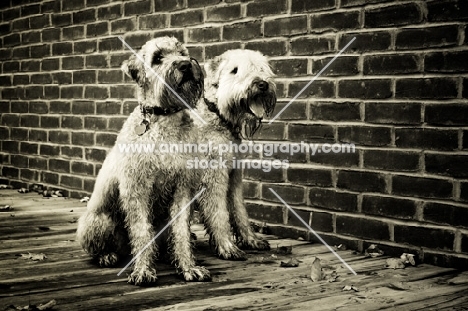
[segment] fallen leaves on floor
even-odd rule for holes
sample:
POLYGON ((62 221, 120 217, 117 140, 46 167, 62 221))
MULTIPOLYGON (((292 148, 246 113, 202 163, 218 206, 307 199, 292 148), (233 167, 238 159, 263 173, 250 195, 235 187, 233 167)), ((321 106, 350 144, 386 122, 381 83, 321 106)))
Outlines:
POLYGON ((365 251, 365 256, 368 257, 375 258, 384 255, 384 252, 381 250, 379 248, 376 244, 371 244, 365 251))
POLYGON ((314 283, 322 280, 323 277, 322 270, 321 260, 317 257, 316 256, 314 260, 312 263, 311 269, 311 273, 310 277, 314 283))
POLYGON ((285 255, 292 254, 292 246, 282 246, 278 247, 277 245, 276 253, 278 254, 285 255))
POLYGON ((346 245, 342 244, 338 244, 340 245, 336 245, 334 246, 335 250, 342 251, 348 250, 347 249, 346 245))
POLYGON ((359 289, 353 285, 346 285, 341 289, 344 291, 352 291, 359 292, 359 289))
POLYGON ((410 286, 405 282, 394 282, 390 283, 386 286, 392 289, 399 290, 406 290, 410 289, 410 286))
POLYGON ((16 310, 36 311, 48 310, 52 309, 52 307, 56 305, 56 301, 54 300, 55 299, 51 300, 45 304, 41 304, 37 306, 35 305, 28 305, 23 307, 11 305, 6 308, 5 311, 16 310))
POLYGON ((25 260, 29 259, 35 261, 41 261, 45 259, 47 259, 47 257, 45 254, 41 253, 31 253, 29 252, 28 254, 24 254, 24 253, 17 255, 18 256, 22 259, 26 259, 25 260))
POLYGON ((285 262, 281 261, 280 266, 281 267, 298 267, 299 265, 299 260, 295 259, 297 258, 292 257, 289 261, 285 262))
POLYGON ((0 189, 12 189, 12 186, 4 184, 0 184, 0 189))
POLYGON ((404 269, 406 266, 404 262, 403 262, 401 258, 390 258, 386 260, 386 264, 385 267, 389 269, 404 269))
POLYGON ((3 212, 12 211, 14 208, 9 205, 4 205, 6 206, 0 207, 0 212, 3 212))
POLYGON ((386 264, 385 267, 391 269, 403 269, 407 266, 412 265, 410 266, 414 266, 416 265, 415 256, 414 254, 404 253, 399 257, 401 258, 390 258, 386 260, 386 264))
POLYGON ((59 190, 43 190, 42 193, 43 197, 47 198, 50 197, 63 197, 63 192, 59 190))
POLYGON ((464 284, 468 283, 468 272, 462 272, 457 276, 453 278, 448 280, 447 283, 451 285, 457 285, 464 284))
MULTIPOLYGON (((89 201, 90 199, 90 197, 88 196, 86 196, 82 198, 81 197, 80 202, 85 203, 89 201)), ((196 222, 193 223, 200 223, 200 221, 196 222)))
POLYGON ((17 192, 22 193, 29 193, 29 189, 25 188, 21 188, 17 190, 19 191, 17 192))

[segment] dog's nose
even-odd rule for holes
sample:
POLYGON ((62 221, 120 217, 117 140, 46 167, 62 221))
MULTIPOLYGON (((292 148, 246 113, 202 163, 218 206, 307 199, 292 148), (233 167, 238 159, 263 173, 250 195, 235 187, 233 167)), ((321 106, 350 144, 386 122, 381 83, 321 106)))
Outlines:
POLYGON ((182 61, 178 63, 177 68, 179 71, 184 73, 188 71, 192 68, 192 65, 190 61, 182 61))
POLYGON ((257 85, 258 88, 262 91, 267 91, 269 86, 267 82, 262 80, 263 81, 259 81, 257 85))

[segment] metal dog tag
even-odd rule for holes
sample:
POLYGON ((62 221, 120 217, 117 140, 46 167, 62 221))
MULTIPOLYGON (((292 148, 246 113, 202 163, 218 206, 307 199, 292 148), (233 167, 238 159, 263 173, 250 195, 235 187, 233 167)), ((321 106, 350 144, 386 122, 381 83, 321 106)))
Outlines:
POLYGON ((140 125, 136 126, 135 129, 135 133, 139 136, 143 135, 148 129, 149 122, 145 119, 143 119, 140 125))

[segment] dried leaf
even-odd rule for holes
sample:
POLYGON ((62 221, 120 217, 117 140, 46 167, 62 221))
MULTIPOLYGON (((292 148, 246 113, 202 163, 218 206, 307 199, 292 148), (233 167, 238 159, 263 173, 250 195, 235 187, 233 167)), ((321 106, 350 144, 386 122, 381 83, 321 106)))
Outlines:
POLYGON ((21 188, 17 191, 20 193, 28 193, 29 191, 29 189, 25 188, 21 188))
POLYGON ((405 268, 405 264, 404 263, 401 259, 402 258, 390 258, 386 260, 386 266, 384 267, 391 269, 403 269, 405 268))
POLYGON ((322 267, 320 259, 317 257, 316 256, 314 260, 312 263, 311 270, 311 274, 310 276, 313 282, 317 282, 322 280, 323 278, 322 267))
POLYGON ((326 274, 324 275, 323 279, 326 280, 331 283, 331 282, 335 282, 337 280, 338 276, 337 272, 335 271, 330 272, 332 273, 326 274))
POLYGON ((12 186, 4 184, 0 184, 0 189, 11 189, 12 187, 12 186))
POLYGON ((276 253, 279 254, 285 255, 292 254, 292 246, 280 246, 282 247, 277 247, 276 253))
POLYGON ((359 292, 359 289, 356 287, 352 285, 347 285, 343 287, 342 290, 345 291, 350 291, 352 290, 356 292, 359 292))
POLYGON ((48 310, 52 308, 52 307, 56 305, 56 301, 53 299, 51 300, 45 304, 41 304, 38 306, 37 307, 38 310, 48 310))
POLYGON ((401 290, 406 290, 410 289, 409 285, 405 282, 392 282, 394 283, 389 283, 387 287, 392 288, 390 289, 401 290))
POLYGON ((280 266, 281 267, 298 267, 299 265, 299 261, 295 258, 294 257, 292 258, 287 262, 285 262, 281 261, 280 266))
POLYGON ((82 198, 81 197, 80 202, 84 203, 89 201, 90 199, 90 197, 86 196, 82 198))
POLYGON ((3 212, 12 211, 14 208, 9 205, 4 205, 6 206, 0 207, 0 212, 3 212))
POLYGON ((22 253, 24 254, 19 254, 20 258, 23 259, 29 259, 35 261, 41 261, 48 258, 47 257, 45 254, 41 253, 30 253, 26 254, 22 253))
POLYGON ((403 263, 408 264, 412 264, 410 265, 414 266, 416 265, 415 258, 415 254, 403 253, 400 257, 403 262, 403 263))
POLYGON ((375 244, 371 244, 365 251, 365 256, 373 258, 381 256, 385 253, 383 251, 379 249, 379 247, 375 244))
POLYGON ((341 250, 342 251, 347 250, 347 249, 346 245, 342 244, 338 244, 340 245, 336 245, 333 247, 337 250, 341 250))

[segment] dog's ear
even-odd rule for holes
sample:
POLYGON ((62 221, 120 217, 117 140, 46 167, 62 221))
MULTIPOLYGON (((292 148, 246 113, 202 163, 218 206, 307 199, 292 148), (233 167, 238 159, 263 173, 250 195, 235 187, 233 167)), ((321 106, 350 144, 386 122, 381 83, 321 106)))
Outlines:
POLYGON ((146 74, 145 70, 144 65, 135 55, 132 55, 129 59, 124 61, 122 64, 121 69, 124 73, 135 81, 139 86, 143 86, 145 82, 145 78, 146 74))
POLYGON ((220 65, 222 61, 222 57, 220 56, 218 56, 206 62, 205 63, 204 67, 207 74, 213 76, 219 68, 220 65))

